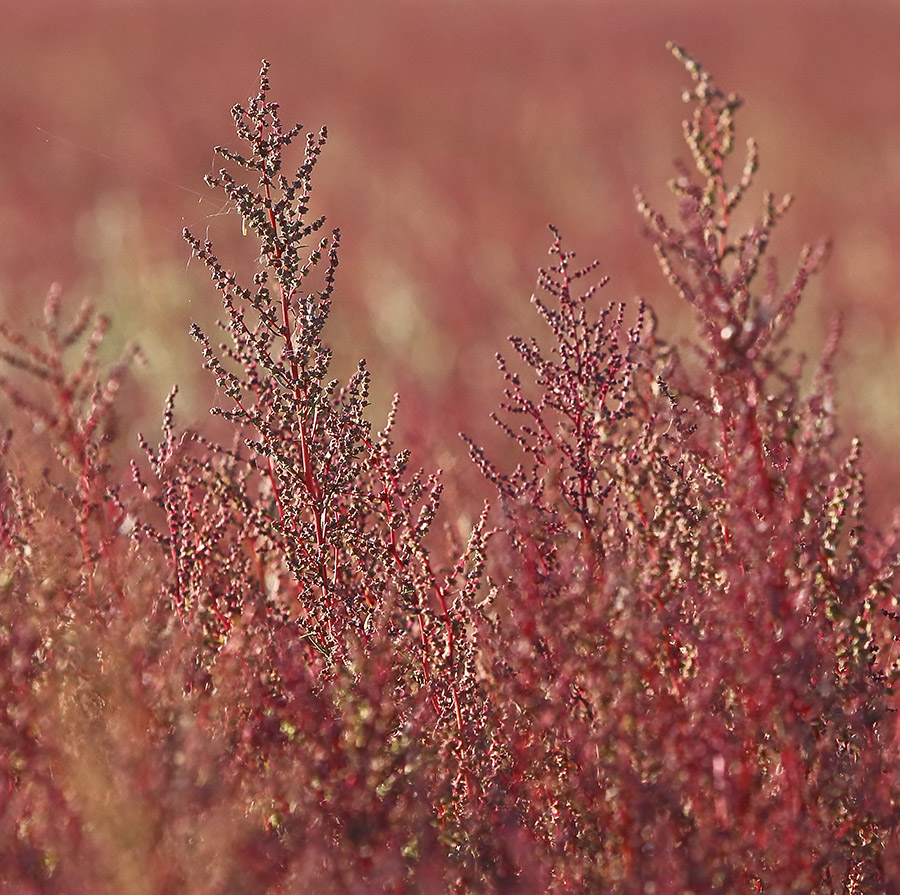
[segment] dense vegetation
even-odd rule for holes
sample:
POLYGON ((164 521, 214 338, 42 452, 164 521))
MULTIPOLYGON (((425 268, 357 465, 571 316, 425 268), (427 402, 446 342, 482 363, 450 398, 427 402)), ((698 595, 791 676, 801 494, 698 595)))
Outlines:
POLYGON ((765 195, 759 219, 736 233, 733 220, 757 172, 755 143, 732 176, 737 97, 723 93, 695 60, 673 46, 692 78, 685 135, 693 160, 673 180, 677 221, 637 197, 663 273, 697 318, 697 335, 687 351, 662 341, 649 307, 600 301, 594 263, 580 268, 556 231, 534 303, 545 329, 536 338, 511 338, 513 357, 498 359, 505 386, 496 420, 521 456, 509 469, 468 438, 469 453, 497 494, 490 508, 443 504, 440 472, 418 467, 393 435, 398 402, 380 430, 367 416, 369 377, 364 361, 346 382, 334 378, 324 332, 336 286, 340 234, 309 213, 312 176, 327 133, 307 135, 299 170, 286 174, 282 156, 302 131, 283 126, 263 64, 258 94, 232 110, 242 150, 217 149, 227 166, 212 178, 260 249, 246 271, 226 269, 209 241, 184 233, 222 297, 222 342, 196 326, 193 331, 223 402, 213 409, 233 433, 178 426, 175 390, 166 406, 161 442, 121 461, 126 416, 115 397, 137 349, 107 370, 97 360, 107 322, 85 305, 72 319, 54 288, 36 332, 1 327, 13 432, 4 441, 0 496, 0 791, 0 881, 8 892, 767 892, 888 892, 900 882, 896 722, 898 537, 867 530, 859 442, 837 436, 831 378, 836 329, 807 388, 802 362, 785 346, 798 302, 826 247, 807 247, 785 283, 766 250, 788 202, 765 195))

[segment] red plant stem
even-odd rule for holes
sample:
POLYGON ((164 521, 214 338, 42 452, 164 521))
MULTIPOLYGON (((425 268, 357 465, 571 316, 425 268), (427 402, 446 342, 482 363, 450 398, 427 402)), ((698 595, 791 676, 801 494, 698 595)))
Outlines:
MULTIPOLYGON (((381 479, 383 500, 389 517, 392 509, 389 493, 396 498, 407 517, 411 518, 411 511, 393 474, 382 465, 381 459, 370 439, 364 437, 363 442, 374 461, 377 473, 381 479)), ((448 646, 448 662, 452 669, 454 657, 455 643, 449 611, 444 590, 439 584, 426 552, 422 550, 420 559, 439 602, 444 620, 448 646)), ((464 726, 455 682, 451 676, 450 687, 457 727, 460 736, 464 737, 464 726)), ((420 632, 423 648, 422 655, 423 669, 427 682, 429 678, 427 659, 427 635, 424 621, 420 613, 419 618, 420 632)), ((392 555, 399 566, 404 566, 397 550, 395 535, 388 519, 392 555)), ((435 697, 432 695, 433 706, 438 710, 435 697)), ((466 780, 467 795, 469 791, 468 778, 466 780)))
POLYGON ((745 402, 747 422, 750 430, 751 443, 766 504, 763 512, 770 512, 775 502, 775 495, 771 479, 767 471, 762 437, 757 416, 758 388, 755 379, 749 382, 747 389, 748 393, 745 402))
MULTIPOLYGON (((312 514, 317 545, 320 549, 325 546, 324 512, 321 489, 314 472, 310 455, 305 411, 300 410, 299 415, 299 427, 301 458, 303 469, 303 480, 312 501, 312 514)), ((285 342, 285 349, 288 359, 291 379, 293 383, 295 404, 300 408, 305 397, 300 381, 299 370, 294 353, 290 313, 290 300, 294 291, 286 293, 283 284, 279 283, 282 314, 282 336, 285 342)), ((278 234, 278 225, 272 205, 270 185, 268 176, 264 174, 264 188, 270 224, 274 240, 278 234)), ((323 592, 328 595, 330 589, 324 565, 319 561, 319 571, 323 592)), ((280 259, 282 254, 280 248, 274 243, 273 248, 275 258, 280 259)))
POLYGON ((232 627, 231 621, 224 616, 215 604, 215 595, 210 591, 211 607, 213 612, 223 625, 226 633, 230 631, 232 627))
MULTIPOLYGON (((728 431, 728 424, 723 412, 720 398, 717 391, 714 395, 714 399, 719 408, 719 413, 721 416, 721 425, 722 445, 725 468, 725 482, 730 485, 733 469, 730 454, 730 441, 728 431)), ((724 519, 721 524, 725 546, 730 549, 731 543, 730 529, 724 519)))
MULTIPOLYGON (((280 489, 271 460, 271 455, 267 455, 266 460, 267 474, 272 487, 278 513, 279 521, 283 521, 284 517, 284 508, 280 493, 280 489)), ((257 406, 261 406, 261 401, 258 389, 254 384, 254 392, 256 396, 257 406)), ((239 401, 237 406, 241 407, 239 401)))
POLYGON ((87 524, 88 516, 90 511, 89 496, 90 478, 89 480, 87 460, 83 457, 83 465, 79 480, 79 487, 83 504, 78 513, 80 540, 83 560, 87 579, 89 597, 94 598, 94 564, 90 554, 87 524))
MULTIPOLYGON (((57 381, 57 397, 62 413, 66 441, 76 460, 79 477, 79 496, 82 504, 77 513, 80 543, 89 596, 94 598, 94 564, 91 558, 87 522, 90 512, 90 500, 91 470, 86 448, 86 439, 84 435, 78 436, 72 410, 71 390, 57 381)), ((56 373, 62 377, 62 366, 54 364, 58 367, 56 373)))
MULTIPOLYGON (((399 484, 390 471, 383 467, 381 460, 370 439, 364 437, 363 442, 370 454, 374 460, 377 472, 382 481, 383 502, 389 515, 392 509, 389 497, 389 492, 396 498, 407 518, 411 518, 411 509, 402 494, 399 484)), ((432 569, 427 553, 423 551, 420 558, 440 604, 445 622, 448 640, 448 659, 452 665, 454 652, 454 640, 444 588, 438 584, 437 577, 432 569)), ((404 564, 397 550, 395 535, 389 524, 392 554, 399 567, 404 564)))
POLYGON ((713 176, 718 195, 718 205, 722 209, 721 220, 722 227, 719 237, 717 249, 717 262, 721 262, 727 247, 727 230, 729 219, 729 212, 726 206, 726 190, 722 171, 723 165, 722 147, 718 132, 715 126, 715 116, 712 109, 707 109, 707 115, 710 120, 709 125, 711 133, 711 143, 714 155, 715 169, 713 176))

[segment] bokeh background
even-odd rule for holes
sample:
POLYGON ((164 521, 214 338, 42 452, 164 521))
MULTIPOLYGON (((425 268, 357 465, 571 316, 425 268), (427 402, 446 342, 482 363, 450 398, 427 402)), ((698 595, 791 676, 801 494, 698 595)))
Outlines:
POLYGON ((247 252, 238 217, 201 180, 215 165, 213 145, 235 145, 229 108, 255 92, 260 58, 271 59, 273 93, 287 118, 314 130, 327 123, 331 138, 317 170, 314 208, 343 230, 342 265, 329 337, 340 373, 365 356, 374 375, 373 419, 378 423, 394 390, 402 392, 401 436, 416 446, 422 464, 443 466, 458 487, 477 487, 457 432, 462 428, 490 446, 499 439, 488 419, 501 391, 494 359, 510 332, 533 333, 539 325, 528 302, 555 223, 584 261, 599 257, 609 300, 643 295, 659 312, 662 335, 677 339, 691 333, 691 320, 658 271, 632 200, 637 183, 665 210, 673 159, 688 156, 680 134, 687 74, 665 49, 667 39, 680 43, 705 64, 722 87, 744 96, 738 137, 756 136, 763 152, 753 204, 764 189, 797 194, 797 203, 772 242, 787 277, 802 243, 829 235, 834 254, 806 296, 793 344, 816 358, 834 314, 844 314, 845 337, 838 365, 843 433, 863 435, 875 517, 882 522, 899 497, 900 372, 900 71, 900 4, 886 0, 678 0, 465 0, 314 2, 303 0, 64 0, 26 3, 4 2, 0 50, 0 301, 5 316, 23 324, 37 318, 49 283, 62 282, 73 306, 87 296, 114 316, 114 342, 137 338, 151 360, 127 398, 132 424, 152 434, 173 381, 181 386, 179 421, 200 419, 214 396, 187 330, 192 319, 208 327, 218 314, 217 295, 180 237, 183 225, 213 239, 225 264, 247 252))

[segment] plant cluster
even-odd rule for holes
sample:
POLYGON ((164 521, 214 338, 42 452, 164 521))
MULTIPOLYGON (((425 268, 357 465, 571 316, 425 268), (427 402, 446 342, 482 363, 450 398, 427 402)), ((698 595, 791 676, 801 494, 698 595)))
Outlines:
POLYGON ((692 77, 685 135, 693 159, 673 180, 677 221, 637 198, 665 277, 698 316, 690 357, 660 339, 649 307, 596 306, 595 263, 580 268, 556 231, 534 304, 547 329, 543 338, 512 338, 513 359, 498 358, 506 389, 495 421, 520 452, 520 464, 506 472, 469 438, 470 455, 498 494, 461 542, 435 525, 440 513, 464 516, 470 507, 441 507, 441 472, 417 468, 393 437, 397 400, 380 432, 367 417, 369 374, 363 361, 345 383, 333 377, 324 331, 334 295, 340 236, 310 214, 312 176, 327 133, 309 134, 296 172, 282 167, 301 126, 284 128, 263 63, 258 94, 232 112, 244 150, 216 149, 227 166, 207 181, 237 209, 260 254, 245 274, 225 268, 210 242, 184 232, 222 298, 221 342, 195 326, 193 333, 218 387, 232 441, 176 426, 174 389, 165 408, 161 442, 119 465, 116 392, 137 349, 104 373, 97 359, 106 324, 86 306, 68 326, 54 288, 36 340, 0 326, 3 360, 16 376, 0 383, 22 423, 0 452, 0 892, 346 892, 884 893, 900 886, 900 799, 896 729, 898 534, 866 530, 859 442, 837 436, 831 375, 836 330, 809 389, 801 387, 803 363, 783 346, 798 302, 826 247, 806 248, 786 285, 765 250, 788 203, 766 195, 759 220, 737 234, 731 217, 751 185, 758 161, 752 141, 736 184, 729 178, 738 98, 722 93, 695 59, 671 47, 692 77))

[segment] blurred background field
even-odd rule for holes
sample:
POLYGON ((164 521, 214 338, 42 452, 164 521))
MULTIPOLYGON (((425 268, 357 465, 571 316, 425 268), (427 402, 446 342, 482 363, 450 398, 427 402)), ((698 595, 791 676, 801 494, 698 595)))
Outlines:
POLYGON ((0 47, 0 299, 6 319, 36 319, 49 283, 61 281, 74 307, 85 296, 113 314, 115 340, 138 339, 151 361, 127 399, 134 427, 153 432, 173 381, 181 386, 180 422, 198 420, 215 395, 187 331, 192 319, 208 327, 219 311, 217 295, 180 236, 183 226, 212 239, 227 267, 249 256, 240 221, 201 180, 215 165, 214 144, 236 145, 228 109, 255 92, 260 58, 272 60, 272 92, 287 122, 329 128, 330 140, 317 170, 313 210, 343 230, 342 264, 329 336, 341 373, 365 355, 373 372, 376 426, 394 390, 402 393, 401 428, 426 466, 442 465, 458 484, 477 478, 456 435, 461 428, 491 446, 498 437, 488 419, 501 391, 494 356, 511 332, 532 334, 539 324, 528 303, 555 224, 584 261, 599 257, 608 300, 644 296, 658 311, 663 338, 689 335, 691 318, 662 279, 634 208, 633 187, 639 183, 661 210, 672 208, 665 185, 687 151, 680 136, 686 73, 664 48, 673 39, 701 60, 722 87, 744 96, 737 136, 755 136, 761 145, 761 169, 746 212, 757 212, 763 189, 796 194, 797 202, 772 242, 786 278, 803 243, 825 235, 834 239, 833 255, 805 298, 793 344, 816 358, 834 314, 844 314, 845 336, 838 367, 843 434, 862 433, 877 518, 899 499, 900 266, 894 258, 900 239, 900 4, 883 0, 760 0, 653 2, 634 0, 453 0, 353 2, 161 0, 6 3, 0 47))

